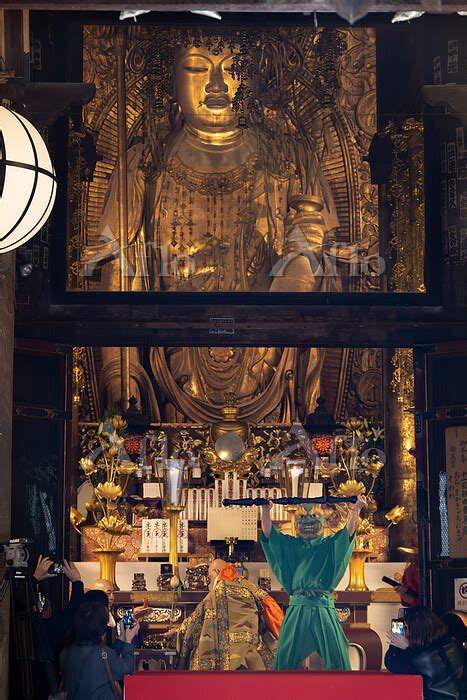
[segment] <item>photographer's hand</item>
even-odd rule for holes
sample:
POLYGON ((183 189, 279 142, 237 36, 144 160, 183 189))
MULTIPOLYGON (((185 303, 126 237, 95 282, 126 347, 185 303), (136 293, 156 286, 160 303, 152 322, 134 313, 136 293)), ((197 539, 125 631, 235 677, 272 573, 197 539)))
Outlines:
POLYGON ((387 638, 390 644, 391 645, 403 650, 407 649, 409 645, 409 641, 405 635, 397 634, 391 631, 388 631, 387 638))
POLYGON ((39 555, 35 571, 34 572, 33 577, 39 582, 46 579, 51 578, 57 575, 49 572, 49 567, 53 564, 52 560, 47 557, 43 557, 42 555, 39 555))
POLYGON ((81 576, 79 570, 73 562, 68 563, 65 559, 63 565, 63 571, 64 573, 70 581, 72 583, 76 582, 81 580, 81 576))

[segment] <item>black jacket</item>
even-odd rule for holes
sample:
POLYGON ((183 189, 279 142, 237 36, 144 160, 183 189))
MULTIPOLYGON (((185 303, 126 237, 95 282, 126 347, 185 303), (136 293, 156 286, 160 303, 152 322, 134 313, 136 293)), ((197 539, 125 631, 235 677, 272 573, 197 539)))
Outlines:
POLYGON ((424 696, 425 700, 465 700, 465 658, 463 649, 451 637, 444 637, 425 649, 412 649, 402 650, 391 645, 388 650, 385 657, 385 665, 388 670, 394 673, 405 674, 414 674, 423 676, 424 696))
POLYGON ((75 614, 80 605, 84 602, 84 587, 82 581, 74 581, 71 586, 71 595, 67 604, 63 610, 55 614, 49 619, 44 621, 44 628, 50 643, 52 654, 57 658, 62 647, 66 634, 71 631, 75 614))

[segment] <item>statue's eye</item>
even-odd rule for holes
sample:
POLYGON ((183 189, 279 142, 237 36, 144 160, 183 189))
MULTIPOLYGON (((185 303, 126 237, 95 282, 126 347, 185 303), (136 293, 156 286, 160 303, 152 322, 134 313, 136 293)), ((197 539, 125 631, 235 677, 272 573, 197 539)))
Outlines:
POLYGON ((208 71, 208 67, 200 64, 185 64, 183 67, 186 72, 195 74, 200 73, 207 73, 208 71))

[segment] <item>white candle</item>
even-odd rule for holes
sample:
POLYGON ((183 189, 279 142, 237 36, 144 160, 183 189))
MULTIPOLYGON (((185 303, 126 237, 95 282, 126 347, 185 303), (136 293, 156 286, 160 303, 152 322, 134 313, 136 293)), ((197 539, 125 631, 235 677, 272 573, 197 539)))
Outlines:
POLYGON ((168 499, 170 505, 180 505, 181 489, 181 482, 182 470, 177 460, 169 460, 168 465, 168 499))
POLYGON ((193 456, 192 461, 192 477, 195 478, 201 478, 202 474, 201 472, 201 468, 199 462, 199 458, 193 456))
POLYGON ((295 466, 290 468, 291 486, 292 493, 292 497, 298 497, 299 479, 301 475, 303 470, 300 468, 295 466))

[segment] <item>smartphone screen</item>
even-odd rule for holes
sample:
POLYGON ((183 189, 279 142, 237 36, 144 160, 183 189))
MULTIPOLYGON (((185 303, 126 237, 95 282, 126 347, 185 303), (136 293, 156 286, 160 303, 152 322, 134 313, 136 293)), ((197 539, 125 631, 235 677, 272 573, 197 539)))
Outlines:
POLYGON ((52 570, 51 573, 56 574, 62 574, 63 572, 63 563, 61 562, 54 562, 52 566, 52 570))
POLYGON ((123 623, 125 626, 129 626, 132 624, 133 618, 133 613, 134 611, 132 607, 130 608, 125 608, 123 618, 123 623))
POLYGON ((404 621, 399 619, 393 619, 391 623, 391 631, 396 634, 403 635, 405 634, 404 623, 404 621))

